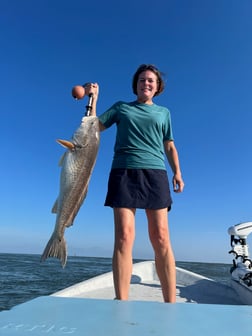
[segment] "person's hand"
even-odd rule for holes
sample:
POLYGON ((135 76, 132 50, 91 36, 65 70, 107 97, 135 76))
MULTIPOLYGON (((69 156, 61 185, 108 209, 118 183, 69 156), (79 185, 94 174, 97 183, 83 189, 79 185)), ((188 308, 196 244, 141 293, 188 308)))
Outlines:
POLYGON ((173 177, 173 188, 174 192, 178 192, 176 193, 182 192, 184 188, 184 184, 181 174, 175 174, 173 177))
POLYGON ((87 83, 83 85, 85 90, 85 94, 88 95, 92 94, 93 95, 93 99, 96 101, 98 99, 99 91, 99 85, 96 83, 87 83))

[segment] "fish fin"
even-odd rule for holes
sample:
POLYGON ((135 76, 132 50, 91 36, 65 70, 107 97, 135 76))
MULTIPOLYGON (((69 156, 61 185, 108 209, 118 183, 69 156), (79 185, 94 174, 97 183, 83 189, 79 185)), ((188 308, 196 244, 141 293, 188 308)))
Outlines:
POLYGON ((76 147, 75 146, 72 142, 67 140, 57 139, 56 141, 61 145, 64 147, 69 149, 72 150, 76 147))
POLYGON ((51 257, 58 258, 61 262, 62 268, 64 268, 66 264, 67 258, 67 249, 66 242, 63 236, 61 240, 60 240, 57 238, 55 234, 53 234, 47 244, 42 255, 40 260, 41 262, 46 260, 47 258, 51 257))
POLYGON ((51 210, 52 213, 57 213, 58 211, 58 200, 57 198, 51 210))
POLYGON ((64 153, 63 154, 60 159, 58 163, 58 166, 62 166, 63 164, 64 159, 66 154, 66 152, 64 153))

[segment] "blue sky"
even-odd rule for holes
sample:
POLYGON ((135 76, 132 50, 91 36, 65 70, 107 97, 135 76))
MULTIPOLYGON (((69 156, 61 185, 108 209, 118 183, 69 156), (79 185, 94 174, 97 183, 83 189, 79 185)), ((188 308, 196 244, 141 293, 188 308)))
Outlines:
MULTIPOLYGON (((71 96, 72 86, 90 81, 99 82, 100 94, 97 110, 99 115, 117 100, 135 100, 131 87, 132 75, 141 63, 153 63, 166 74, 166 91, 156 99, 156 103, 168 107, 171 111, 175 141, 180 157, 182 171, 186 186, 183 194, 173 194, 173 209, 169 215, 170 229, 176 260, 190 261, 231 262, 232 258, 228 253, 229 247, 228 227, 242 221, 252 221, 251 137, 252 113, 252 4, 250 0, 197 0, 117 1, 113 0, 92 2, 82 1, 37 0, 35 6, 33 0, 0 2, 0 40, 1 46, 0 61, 1 83, 1 132, 0 252, 41 253, 54 228, 55 216, 50 211, 58 193, 60 169, 57 162, 65 150, 54 141, 58 138, 69 139, 79 124, 85 109, 86 100, 74 101, 71 96)), ((115 132, 114 128, 102 133, 99 153, 86 200, 75 220, 74 226, 66 230, 66 237, 70 254, 111 257, 113 245, 113 217, 112 210, 103 206, 112 157, 115 132)), ((145 212, 139 209, 136 216, 136 238, 134 252, 134 258, 153 258, 153 253, 148 239, 145 212)))

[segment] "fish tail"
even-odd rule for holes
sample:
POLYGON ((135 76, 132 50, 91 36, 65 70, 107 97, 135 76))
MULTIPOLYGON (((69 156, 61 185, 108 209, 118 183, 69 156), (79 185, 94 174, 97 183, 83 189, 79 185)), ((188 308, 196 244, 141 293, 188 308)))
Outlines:
POLYGON ((51 257, 58 258, 61 262, 62 267, 64 268, 66 264, 67 258, 67 249, 66 242, 63 236, 61 240, 58 240, 60 239, 53 234, 47 244, 41 257, 41 262, 46 260, 47 258, 51 257))

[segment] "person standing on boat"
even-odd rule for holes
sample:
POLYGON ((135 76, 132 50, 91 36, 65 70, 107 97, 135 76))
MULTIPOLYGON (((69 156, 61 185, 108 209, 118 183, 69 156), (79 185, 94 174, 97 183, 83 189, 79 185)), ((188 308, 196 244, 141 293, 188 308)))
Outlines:
MULTIPOLYGON (((174 142, 170 113, 168 109, 153 103, 153 98, 164 91, 164 83, 161 72, 152 64, 143 64, 135 72, 132 83, 133 93, 137 96, 137 100, 129 103, 121 101, 117 102, 99 117, 101 132, 116 123, 117 131, 112 166, 108 183, 108 190, 105 205, 113 208, 114 214, 115 235, 113 259, 113 275, 116 299, 127 300, 129 292, 132 269, 132 252, 135 235, 135 214, 137 208, 145 209, 148 223, 149 237, 155 253, 155 262, 162 289, 164 302, 176 302, 176 274, 175 261, 169 233, 167 210, 171 209, 172 202, 165 163, 165 153, 174 175, 172 181, 174 193, 183 192, 184 184, 181 173, 178 154, 174 142)), ((96 104, 98 97, 99 87, 97 83, 88 83, 85 88, 87 94, 93 93, 93 105, 91 114, 96 116, 96 104)))

